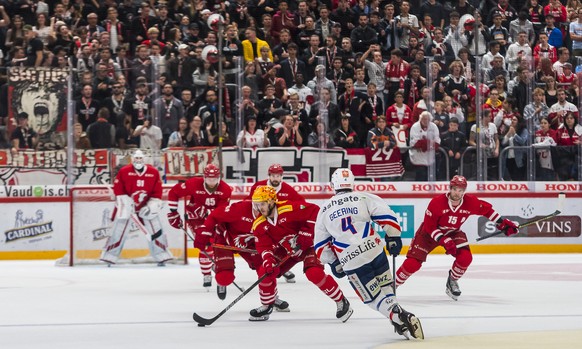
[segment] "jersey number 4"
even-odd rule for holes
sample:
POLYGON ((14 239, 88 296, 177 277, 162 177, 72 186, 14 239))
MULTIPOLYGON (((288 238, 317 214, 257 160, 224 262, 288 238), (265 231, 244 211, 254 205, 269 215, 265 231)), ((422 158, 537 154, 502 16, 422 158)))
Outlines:
POLYGON ((345 231, 349 231, 353 234, 357 234, 357 232, 355 228, 352 223, 352 218, 351 216, 347 216, 349 217, 342 218, 341 222, 342 226, 342 231, 347 232, 345 231))

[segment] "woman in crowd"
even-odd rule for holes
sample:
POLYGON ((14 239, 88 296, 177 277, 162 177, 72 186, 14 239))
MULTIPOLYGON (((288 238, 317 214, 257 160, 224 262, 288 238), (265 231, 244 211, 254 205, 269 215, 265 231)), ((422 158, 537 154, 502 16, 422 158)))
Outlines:
POLYGON ((189 131, 188 126, 188 122, 186 118, 182 117, 179 121, 178 125, 178 129, 171 134, 170 134, 167 147, 185 147, 187 143, 187 136, 189 131))
POLYGON ((545 148, 537 149, 537 155, 538 159, 536 169, 536 180, 547 181, 556 180, 556 174, 553 167, 551 151, 547 147, 556 145, 556 131, 550 128, 550 123, 547 117, 545 117, 540 120, 540 129, 535 134, 535 141, 534 146, 542 146, 545 148))
POLYGON ((552 154, 552 160, 556 171, 560 180, 564 181, 569 180, 578 180, 579 145, 582 137, 582 128, 574 114, 568 113, 565 118, 564 122, 557 130, 557 144, 558 146, 552 154))
MULTIPOLYGON (((514 114, 511 119, 511 123, 507 132, 502 140, 502 146, 505 147, 510 146, 510 147, 514 146, 519 147, 528 145, 529 137, 529 132, 526 125, 526 121, 521 116, 514 114)), ((507 151, 506 164, 507 173, 511 180, 518 181, 526 180, 526 158, 527 150, 523 149, 510 149, 507 151)))
POLYGON ((247 148, 253 148, 257 147, 260 148, 269 146, 269 140, 265 133, 261 128, 257 128, 257 117, 254 115, 250 115, 246 117, 244 129, 239 132, 236 143, 238 147, 247 148))
POLYGON ((194 116, 189 126, 189 131, 186 137, 187 142, 185 146, 190 147, 209 146, 209 142, 206 133, 202 128, 202 121, 201 117, 197 115, 198 116, 194 116))

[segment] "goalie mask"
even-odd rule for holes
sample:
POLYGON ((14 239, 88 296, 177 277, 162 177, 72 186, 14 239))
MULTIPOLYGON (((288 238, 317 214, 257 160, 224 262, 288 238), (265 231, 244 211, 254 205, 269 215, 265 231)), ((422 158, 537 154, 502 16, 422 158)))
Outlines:
POLYGON ((132 156, 132 162, 133 166, 136 171, 141 171, 144 167, 145 161, 145 157, 142 151, 140 150, 136 150, 132 156))
POLYGON ((344 168, 339 168, 334 171, 331 177, 331 185, 333 189, 337 192, 343 190, 349 190, 349 191, 353 190, 355 177, 350 169, 344 168))

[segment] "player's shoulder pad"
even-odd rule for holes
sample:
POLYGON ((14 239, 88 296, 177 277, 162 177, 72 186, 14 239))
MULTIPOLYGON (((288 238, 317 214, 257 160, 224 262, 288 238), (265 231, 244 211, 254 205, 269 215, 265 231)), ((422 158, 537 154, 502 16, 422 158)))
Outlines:
POLYGON ((253 223, 252 227, 252 231, 256 231, 256 228, 264 222, 266 221, 266 218, 264 216, 260 215, 261 216, 257 217, 253 223))

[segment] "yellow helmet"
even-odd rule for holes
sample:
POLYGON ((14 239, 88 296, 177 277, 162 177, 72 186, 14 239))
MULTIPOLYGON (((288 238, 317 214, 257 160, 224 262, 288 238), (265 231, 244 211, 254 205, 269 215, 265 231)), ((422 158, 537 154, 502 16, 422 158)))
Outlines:
POLYGON ((255 202, 262 202, 271 200, 275 201, 277 200, 277 196, 276 189, 273 187, 266 185, 262 186, 258 186, 255 190, 252 195, 252 201, 255 202))

